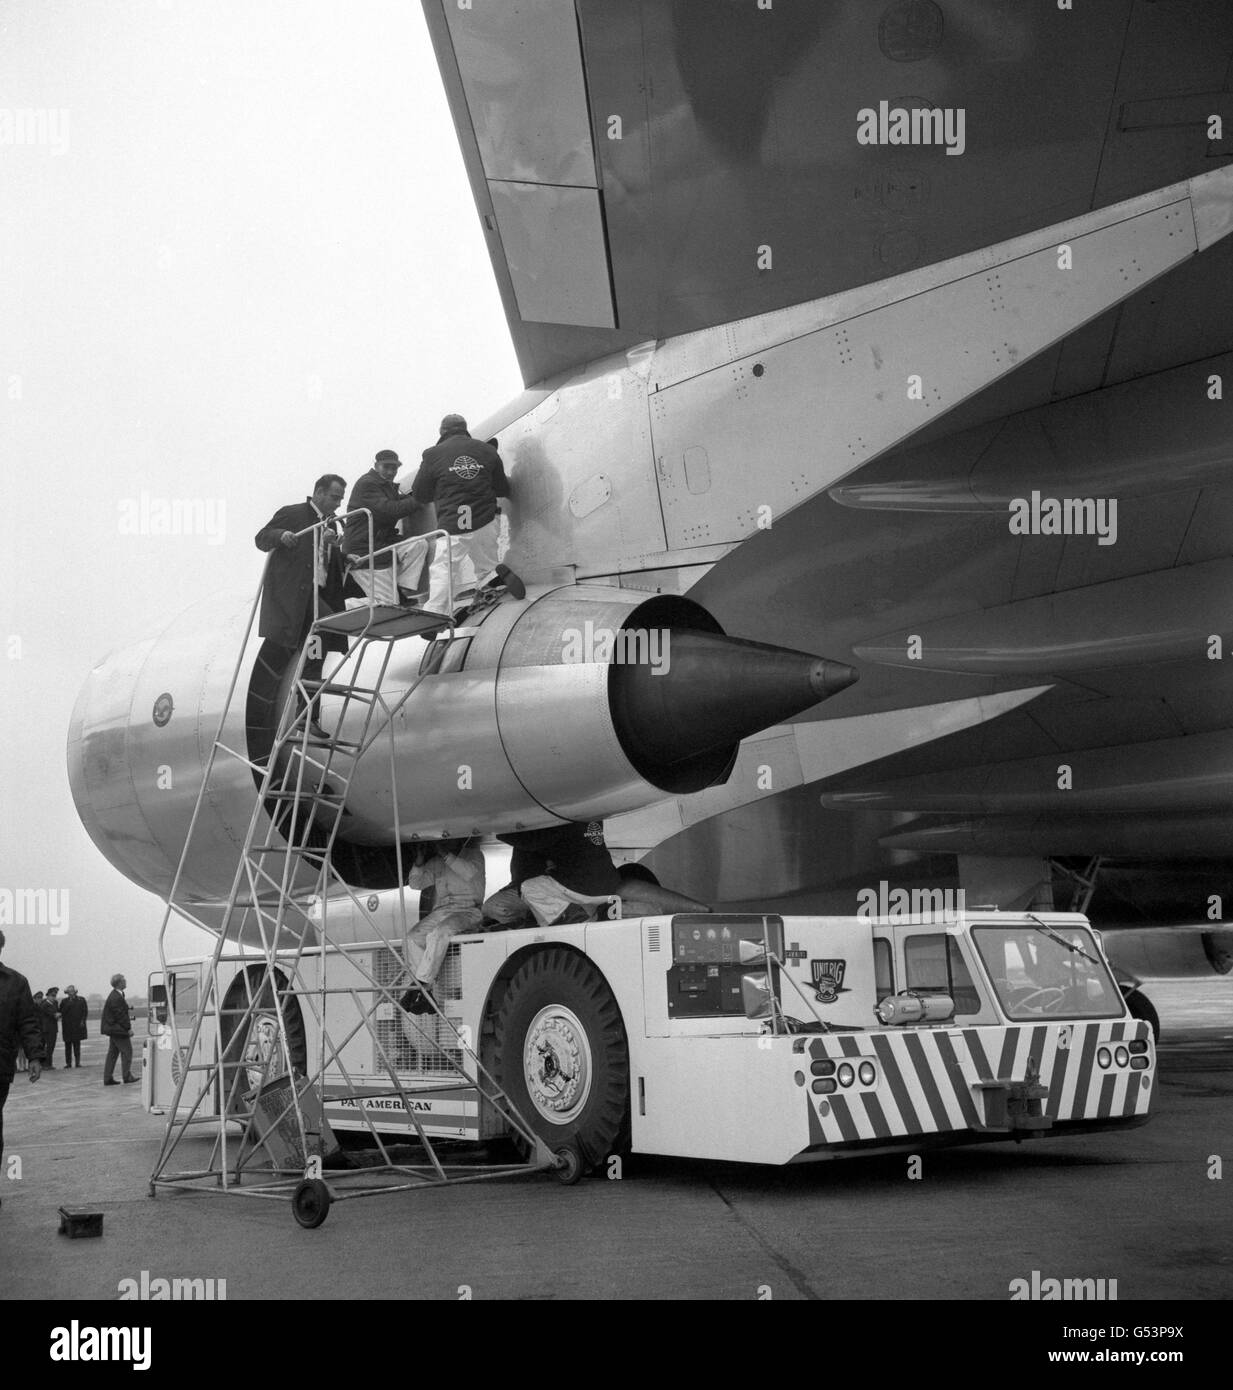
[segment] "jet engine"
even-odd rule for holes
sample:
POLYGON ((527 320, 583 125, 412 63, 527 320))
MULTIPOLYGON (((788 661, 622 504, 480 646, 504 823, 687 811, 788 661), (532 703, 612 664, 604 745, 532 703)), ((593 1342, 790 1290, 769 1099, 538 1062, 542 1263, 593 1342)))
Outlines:
MULTIPOLYGON (((604 817, 727 780, 741 738, 794 716, 852 683, 856 674, 843 664, 726 635, 706 610, 690 599, 593 585, 530 590, 523 601, 504 600, 450 638, 358 642, 329 676, 329 688, 380 689, 366 730, 364 703, 326 692, 318 698, 317 720, 340 741, 367 745, 353 762, 332 865, 354 887, 372 890, 396 885, 397 844, 445 836, 490 834, 604 817)), ((76 703, 68 744, 69 777, 80 816, 99 849, 131 880, 165 898, 172 889, 214 740, 220 741, 175 895, 177 901, 218 908, 231 891, 251 820, 262 842, 277 842, 278 831, 259 795, 262 771, 290 692, 294 663, 284 650, 262 642, 249 622, 251 597, 224 595, 201 602, 156 637, 112 655, 91 673, 76 703)), ((308 748, 289 756, 324 765, 323 750, 308 748)), ((302 864, 291 888, 306 889, 313 876, 302 864)))

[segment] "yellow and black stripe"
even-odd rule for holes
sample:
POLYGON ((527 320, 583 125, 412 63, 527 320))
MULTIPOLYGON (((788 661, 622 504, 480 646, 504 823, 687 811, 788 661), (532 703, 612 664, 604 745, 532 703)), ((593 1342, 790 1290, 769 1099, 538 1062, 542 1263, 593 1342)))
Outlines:
POLYGON ((1024 1081, 1032 1070, 1047 1090, 1042 1112, 1056 1123, 1103 1122, 1147 1114, 1154 1064, 1150 1026, 1142 1021, 1106 1020, 987 1028, 912 1029, 831 1035, 810 1040, 813 1082, 807 1089, 813 1143, 847 1144, 984 1129, 983 1099, 975 1083, 995 1080, 1024 1081), (869 1083, 860 1080, 860 1062, 873 1062, 875 1074, 869 1083))

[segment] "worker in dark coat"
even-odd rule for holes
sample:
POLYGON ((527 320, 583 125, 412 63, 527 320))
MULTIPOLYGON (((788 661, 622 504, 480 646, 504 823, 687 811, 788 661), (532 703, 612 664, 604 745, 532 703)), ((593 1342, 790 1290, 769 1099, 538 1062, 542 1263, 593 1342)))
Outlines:
POLYGON ((104 1004, 100 1022, 100 1033, 109 1038, 109 1047, 105 1058, 103 1082, 105 1086, 118 1084, 113 1077, 116 1060, 121 1059, 123 1081, 127 1083, 136 1082, 139 1078, 132 1074, 132 1035, 131 1014, 123 992, 126 987, 126 978, 121 974, 111 976, 112 989, 104 1004))
MULTIPOLYGON (((304 535, 296 534, 333 518, 347 491, 344 478, 330 473, 316 480, 312 496, 303 502, 281 507, 255 537, 256 548, 270 554, 263 590, 259 622, 259 636, 291 652, 300 650, 313 620, 312 595, 315 581, 319 599, 318 616, 344 609, 344 571, 337 528, 333 523, 320 531, 304 535)), ((347 645, 344 636, 326 633, 321 650, 346 651, 347 645)))
POLYGON ((43 1038, 43 1048, 45 1056, 45 1065, 47 1069, 54 1069, 54 1056, 59 1030, 59 1011, 58 986, 49 988, 39 1005, 43 1038))
POLYGON ((394 480, 401 465, 397 452, 384 448, 376 454, 373 467, 355 483, 348 504, 348 518, 342 547, 351 564, 351 574, 359 587, 377 603, 391 605, 409 603, 418 589, 429 542, 419 538, 399 539, 398 524, 422 514, 423 507, 415 498, 402 495, 394 480), (371 552, 369 518, 361 510, 371 512, 371 552))
POLYGON ((437 443, 425 450, 411 489, 412 496, 435 507, 435 525, 450 534, 449 544, 438 538, 431 567, 428 610, 442 613, 450 606, 451 595, 456 608, 469 589, 490 583, 497 567, 499 540, 499 501, 510 496, 510 487, 499 452, 489 443, 471 437, 464 417, 451 413, 443 418, 437 443))
MULTIPOLYGON (((28 982, 24 976, 0 963, 0 1155, 3 1149, 3 1110, 16 1069, 16 1057, 20 1049, 29 1060, 29 1076, 31 1083, 38 1080, 44 1055, 41 1021, 33 1001, 28 982)), ((0 930, 0 952, 6 943, 4 933, 0 930)))
POLYGON ((65 1065, 67 1069, 75 1065, 80 1069, 80 1045, 87 1035, 86 1021, 88 1016, 88 1006, 86 1000, 79 995, 74 985, 69 985, 66 990, 66 996, 60 1006, 61 1029, 65 1053, 65 1065))

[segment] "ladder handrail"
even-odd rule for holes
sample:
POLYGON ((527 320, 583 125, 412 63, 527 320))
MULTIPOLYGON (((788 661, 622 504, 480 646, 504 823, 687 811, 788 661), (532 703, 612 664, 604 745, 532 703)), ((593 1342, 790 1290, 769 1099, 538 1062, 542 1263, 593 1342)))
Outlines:
MULTIPOLYGON (((302 537, 329 528, 334 535, 333 524, 361 515, 365 517, 368 541, 367 554, 363 556, 352 556, 343 551, 348 571, 353 574, 360 568, 367 567, 371 591, 365 598, 370 611, 379 606, 371 594, 375 570, 387 568, 376 563, 378 556, 391 555, 390 569, 395 567, 395 551, 401 546, 415 540, 427 542, 441 539, 445 541, 450 562, 447 568, 447 613, 440 615, 452 619, 454 605, 453 582, 453 556, 454 536, 441 527, 418 535, 402 537, 386 546, 373 550, 374 517, 370 508, 355 508, 344 512, 340 512, 293 533, 297 541, 302 537)), ((315 584, 312 591, 314 624, 320 619, 319 590, 315 584)))

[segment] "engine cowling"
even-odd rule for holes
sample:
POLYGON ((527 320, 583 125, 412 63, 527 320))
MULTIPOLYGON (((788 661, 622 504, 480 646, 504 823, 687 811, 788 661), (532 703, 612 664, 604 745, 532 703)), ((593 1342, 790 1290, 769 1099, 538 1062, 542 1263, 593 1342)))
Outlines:
MULTIPOLYGON (((499 603, 467 634, 446 642, 408 638, 356 648, 330 680, 381 687, 371 746, 355 761, 332 863, 346 881, 364 890, 395 886, 398 843, 444 836, 494 833, 606 816, 712 785, 728 776, 741 738, 810 707, 855 679, 850 667, 726 636, 712 617, 693 601, 596 585, 532 591, 524 601, 499 603)), ((286 655, 247 630, 252 595, 221 595, 190 608, 156 637, 112 655, 91 673, 76 704, 69 739, 69 773, 79 813, 96 846, 130 879, 165 898, 171 891, 214 740, 243 757, 218 753, 175 895, 209 921, 232 888, 250 820, 260 843, 279 843, 278 832, 258 794, 261 770, 250 765, 267 755, 291 681, 286 655), (233 677, 236 691, 223 718, 233 677)), ((364 712, 358 702, 322 695, 318 718, 341 738, 358 742, 364 712)), ((315 877, 310 866, 296 862, 290 886, 305 893, 315 877)))

